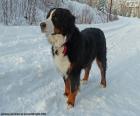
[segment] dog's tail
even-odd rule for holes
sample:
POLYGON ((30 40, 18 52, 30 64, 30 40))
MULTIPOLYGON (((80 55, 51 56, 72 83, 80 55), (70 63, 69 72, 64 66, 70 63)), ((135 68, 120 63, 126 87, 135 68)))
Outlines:
POLYGON ((100 30, 100 34, 99 32, 100 36, 97 46, 98 47, 97 50, 97 60, 101 62, 103 70, 104 70, 104 73, 106 73, 107 65, 107 53, 106 40, 104 33, 101 31, 100 30))

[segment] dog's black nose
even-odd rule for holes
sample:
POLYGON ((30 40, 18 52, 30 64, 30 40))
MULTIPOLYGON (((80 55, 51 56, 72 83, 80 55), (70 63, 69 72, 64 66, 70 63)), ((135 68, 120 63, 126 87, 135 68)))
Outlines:
POLYGON ((40 23, 40 26, 45 28, 46 27, 46 23, 45 22, 41 22, 43 23, 40 23))

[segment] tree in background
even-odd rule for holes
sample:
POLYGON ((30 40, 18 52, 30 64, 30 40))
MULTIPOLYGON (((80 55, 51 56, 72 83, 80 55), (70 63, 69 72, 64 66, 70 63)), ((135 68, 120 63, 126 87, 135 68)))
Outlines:
POLYGON ((66 5, 68 6, 67 8, 72 11, 76 18, 77 23, 94 23, 107 22, 105 21, 107 13, 106 10, 106 0, 74 0, 76 1, 68 0, 1 0, 0 9, 0 22, 1 22, 7 25, 23 25, 27 24, 34 25, 38 24, 40 21, 44 20, 50 8, 55 7, 62 7, 66 5), (80 2, 84 3, 84 4, 78 3, 80 2), (97 11, 97 7, 99 10, 101 11, 97 11), (86 2, 88 4, 85 4, 86 2), (79 2, 74 2, 77 1, 79 2))
POLYGON ((6 0, 1 0, 2 12, 2 16, 3 16, 1 20, 3 21, 5 25, 8 25, 8 1, 6 0))
POLYGON ((109 13, 109 18, 110 22, 112 19, 111 14, 112 16, 112 3, 113 5, 112 0, 110 0, 110 4, 109 13))
MULTIPOLYGON (((112 12, 113 14, 117 14, 122 16, 135 17, 139 17, 140 19, 140 0, 112 0, 113 3, 112 8, 112 12)), ((110 0, 108 0, 109 2, 110 4, 110 0)))
POLYGON ((106 12, 107 6, 107 0, 99 0, 99 2, 98 9, 103 12, 106 12))
POLYGON ((28 20, 30 25, 31 23, 31 25, 36 22, 36 17, 35 19, 36 13, 36 0, 29 0, 27 1, 28 5, 26 13, 26 17, 28 20))

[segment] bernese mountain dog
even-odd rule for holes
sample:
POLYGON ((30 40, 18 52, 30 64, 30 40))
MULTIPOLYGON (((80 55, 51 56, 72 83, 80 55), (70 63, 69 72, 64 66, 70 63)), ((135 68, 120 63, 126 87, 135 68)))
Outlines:
POLYGON ((101 76, 101 81, 100 83, 105 89, 106 85, 106 70, 107 60, 106 53, 107 55, 106 44, 106 40, 103 31, 97 28, 87 28, 81 31, 76 27, 75 22, 75 16, 73 16, 71 12, 67 9, 61 8, 54 8, 49 11, 47 15, 46 22, 44 22, 40 23, 41 31, 46 33, 48 39, 52 46, 52 54, 57 67, 60 71, 62 73, 65 85, 65 90, 64 95, 67 96, 68 100, 67 101, 68 107, 73 107, 75 102, 76 97, 79 89, 80 83, 80 75, 82 68, 83 70, 84 68, 85 72, 83 79, 81 81, 85 83, 88 79, 91 67, 94 60, 96 59, 97 64, 100 70, 101 76))

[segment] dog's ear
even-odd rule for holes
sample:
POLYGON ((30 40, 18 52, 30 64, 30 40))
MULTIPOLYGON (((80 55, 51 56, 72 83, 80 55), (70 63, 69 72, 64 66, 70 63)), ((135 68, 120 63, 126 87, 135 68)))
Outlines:
POLYGON ((74 26, 75 28, 75 17, 68 9, 64 14, 62 30, 64 33, 64 35, 68 33, 69 31, 70 33, 73 28, 74 26))
POLYGON ((65 14, 67 19, 65 20, 69 21, 66 23, 70 25, 75 25, 75 16, 68 10, 66 14, 65 14))
POLYGON ((75 16, 71 14, 70 19, 70 23, 71 25, 75 25, 75 16))

